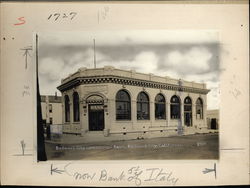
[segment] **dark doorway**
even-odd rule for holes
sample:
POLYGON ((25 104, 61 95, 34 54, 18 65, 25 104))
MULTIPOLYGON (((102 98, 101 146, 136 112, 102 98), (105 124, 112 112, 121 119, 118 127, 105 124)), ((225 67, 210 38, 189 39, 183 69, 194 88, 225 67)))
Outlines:
POLYGON ((189 127, 190 126, 192 126, 192 116, 191 112, 185 112, 184 115, 184 124, 189 127))
POLYGON ((211 121, 211 129, 216 129, 216 123, 217 125, 216 118, 212 118, 211 121))
POLYGON ((104 128, 104 113, 103 104, 90 104, 89 107, 89 131, 102 131, 104 128))

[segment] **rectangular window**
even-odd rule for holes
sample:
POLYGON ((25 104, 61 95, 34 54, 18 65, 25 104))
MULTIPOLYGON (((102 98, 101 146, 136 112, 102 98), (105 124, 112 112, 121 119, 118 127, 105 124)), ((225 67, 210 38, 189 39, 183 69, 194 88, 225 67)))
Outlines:
POLYGON ((119 120, 129 120, 131 119, 130 114, 131 114, 130 111, 130 103, 128 102, 116 102, 116 119, 119 120))
POLYGON ((200 107, 198 110, 197 108, 196 114, 196 118, 199 119, 203 119, 203 115, 202 110, 200 107))
POLYGON ((49 104, 49 112, 52 113, 52 104, 49 104))
POLYGON ((190 105, 184 105, 184 111, 192 111, 192 106, 190 105))
POLYGON ((171 119, 180 119, 180 106, 177 104, 171 104, 171 119))
POLYGON ((155 118, 158 119, 166 119, 165 110, 165 104, 155 104, 155 118))
POLYGON ((53 124, 53 118, 50 118, 49 122, 50 120, 50 124, 53 124))
POLYGON ((145 102, 137 102, 137 119, 140 120, 149 120, 149 103, 145 102))

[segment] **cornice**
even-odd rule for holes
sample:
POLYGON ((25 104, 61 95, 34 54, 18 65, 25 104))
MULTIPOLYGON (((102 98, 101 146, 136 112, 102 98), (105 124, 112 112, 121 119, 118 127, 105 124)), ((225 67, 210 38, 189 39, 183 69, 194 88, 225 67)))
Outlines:
POLYGON ((123 77, 111 75, 107 75, 103 76, 98 76, 78 77, 73 79, 65 83, 64 83, 56 88, 62 92, 70 89, 77 86, 82 85, 92 84, 111 83, 125 85, 130 85, 139 87, 152 88, 167 90, 179 91, 203 94, 207 94, 210 90, 206 89, 191 87, 177 85, 166 83, 152 81, 148 80, 144 80, 132 78, 123 77))

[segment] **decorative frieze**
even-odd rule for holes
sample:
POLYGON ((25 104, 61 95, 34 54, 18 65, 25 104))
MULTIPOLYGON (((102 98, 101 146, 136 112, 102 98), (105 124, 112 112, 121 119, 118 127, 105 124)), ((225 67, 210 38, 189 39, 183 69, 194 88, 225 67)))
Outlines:
POLYGON ((168 90, 178 91, 196 93, 203 94, 207 94, 209 91, 209 89, 196 88, 192 87, 183 86, 170 84, 166 83, 156 82, 148 80, 143 80, 131 78, 115 76, 113 75, 107 75, 105 76, 98 76, 82 77, 78 77, 68 81, 69 82, 64 83, 57 87, 60 91, 64 91, 70 89, 77 86, 78 85, 107 83, 111 83, 125 85, 129 85, 141 87, 151 88, 155 88, 159 89, 168 90))

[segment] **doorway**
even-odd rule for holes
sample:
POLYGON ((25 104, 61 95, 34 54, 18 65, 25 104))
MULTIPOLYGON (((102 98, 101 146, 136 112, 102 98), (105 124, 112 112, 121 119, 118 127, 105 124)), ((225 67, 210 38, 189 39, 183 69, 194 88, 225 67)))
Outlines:
POLYGON ((89 110, 89 131, 102 131, 104 128, 104 113, 103 104, 89 104, 88 108, 89 110))
POLYGON ((211 121, 211 129, 216 129, 216 123, 217 125, 216 118, 212 118, 211 121))

